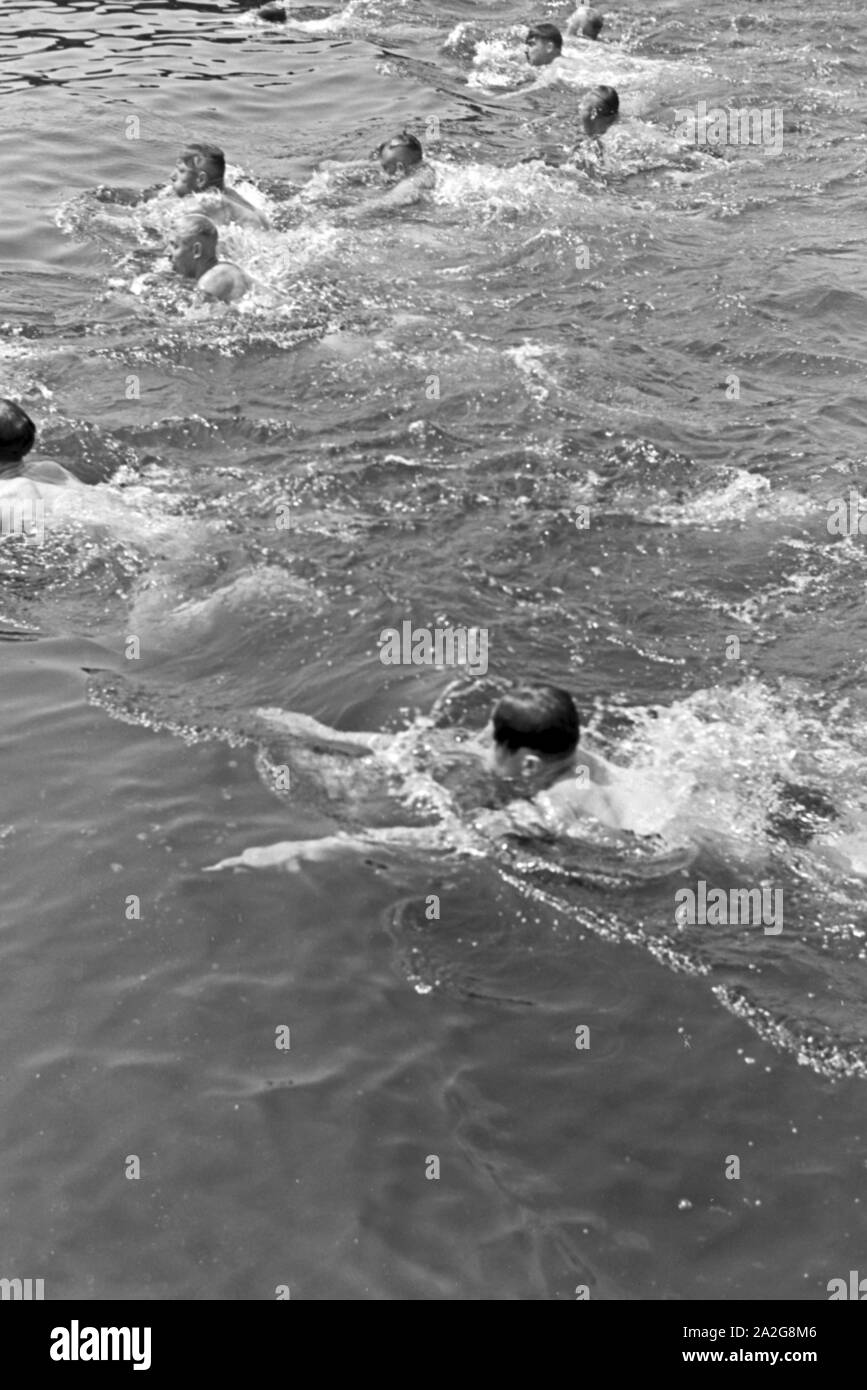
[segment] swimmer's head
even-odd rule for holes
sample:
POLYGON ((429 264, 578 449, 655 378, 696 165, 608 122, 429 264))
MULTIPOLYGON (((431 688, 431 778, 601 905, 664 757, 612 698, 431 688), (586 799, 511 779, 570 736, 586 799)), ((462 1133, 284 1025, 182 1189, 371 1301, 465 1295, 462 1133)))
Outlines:
POLYGON ((580 5, 567 23, 567 35, 579 35, 587 39, 596 40, 603 27, 604 21, 601 15, 586 5, 580 5))
POLYGON ((619 119, 619 97, 615 89, 609 86, 600 85, 585 95, 582 99, 579 110, 584 135, 588 138, 601 137, 619 119))
POLYGON ((8 399, 0 399, 0 473, 14 468, 32 449, 36 435, 36 430, 33 422, 24 410, 14 402, 8 399))
POLYGON ((224 185, 225 169, 225 156, 222 150, 215 145, 202 142, 188 144, 180 154, 171 181, 172 190, 181 198, 193 193, 202 192, 210 188, 222 189, 224 185))
POLYGON ((415 135, 404 131, 379 145, 376 153, 383 172, 388 178, 402 178, 423 161, 424 154, 422 144, 415 135))
POLYGON ((502 777, 527 779, 571 757, 578 745, 580 728, 578 712, 571 695, 563 689, 547 685, 525 685, 500 698, 492 711, 491 732, 492 736, 491 763, 493 770, 502 777))
POLYGON ((197 279, 217 262, 218 231, 214 223, 208 218, 199 214, 182 217, 177 225, 168 247, 172 267, 174 271, 184 277, 197 279))
POLYGON ((548 23, 540 23, 529 28, 525 41, 526 58, 531 66, 546 66, 560 56, 563 42, 561 32, 555 25, 548 23))

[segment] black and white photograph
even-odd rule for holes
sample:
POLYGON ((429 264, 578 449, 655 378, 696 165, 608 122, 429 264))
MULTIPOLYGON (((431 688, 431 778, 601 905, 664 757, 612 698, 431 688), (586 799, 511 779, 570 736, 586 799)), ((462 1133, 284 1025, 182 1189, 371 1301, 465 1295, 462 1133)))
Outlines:
POLYGON ((691 1362, 822 1363, 816 1304, 867 1300, 867 259, 867 17, 861 0, 606 0, 601 5, 517 0, 3 0, 0 10, 0 737, 0 1302, 54 1305, 29 1365, 113 1360, 156 1373, 160 1305, 223 1303, 572 1301, 572 1332, 595 1327, 593 1304, 621 1304, 620 1336, 667 1303, 664 1369, 691 1362))

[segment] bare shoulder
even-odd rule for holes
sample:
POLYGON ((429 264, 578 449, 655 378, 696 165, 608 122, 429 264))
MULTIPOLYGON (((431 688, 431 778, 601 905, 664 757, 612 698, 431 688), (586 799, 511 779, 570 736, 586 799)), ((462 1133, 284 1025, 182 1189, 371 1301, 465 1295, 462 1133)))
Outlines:
POLYGON ((266 215, 234 188, 224 190, 223 197, 230 217, 241 224, 266 230, 270 228, 270 223, 266 215))
POLYGON ((376 211, 410 206, 423 198, 424 194, 434 186, 436 181, 435 172, 431 166, 423 164, 417 170, 405 177, 384 193, 372 199, 363 210, 376 211))
POLYGON ((610 829, 619 831, 623 829, 623 809, 613 788, 598 779, 585 763, 579 763, 572 775, 562 778, 549 788, 539 794, 537 801, 549 811, 564 830, 574 821, 589 817, 610 829))
POLYGON ((55 461, 50 459, 33 459, 25 465, 24 476, 36 482, 45 482, 60 486, 66 485, 80 488, 84 486, 74 475, 55 461))

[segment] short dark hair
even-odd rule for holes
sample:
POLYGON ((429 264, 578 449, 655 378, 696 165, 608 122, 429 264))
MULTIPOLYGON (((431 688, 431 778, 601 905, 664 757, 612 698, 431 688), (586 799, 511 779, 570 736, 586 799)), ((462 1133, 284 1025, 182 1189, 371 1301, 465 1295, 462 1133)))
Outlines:
POLYGON ((553 24, 545 22, 531 26, 526 36, 527 42, 532 38, 538 38, 554 45, 558 53, 562 50, 563 40, 560 30, 553 24))
POLYGON ((598 116, 609 117, 619 115, 619 97, 617 91, 613 87, 605 85, 599 85, 589 94, 598 99, 595 104, 598 116))
POLYGON ((194 142, 186 145, 182 151, 180 157, 181 161, 198 172, 203 170, 208 177, 209 185, 222 186, 225 176, 225 156, 223 150, 214 144, 206 142, 194 142))
POLYGON ((13 401, 0 398, 0 462, 11 463, 19 461, 32 449, 36 435, 35 425, 27 413, 13 401))
POLYGON ((596 39, 603 28, 604 20, 602 16, 592 11, 586 20, 582 29, 582 34, 586 37, 596 39))
POLYGON ((566 690, 548 685, 524 685, 504 696, 497 702, 492 715, 494 739, 513 753, 524 748, 548 758, 560 757, 573 752, 579 742, 580 730, 579 715, 572 696, 566 690))
POLYGON ((385 149, 390 146, 406 149, 410 157, 408 163, 415 164, 422 162, 424 155, 423 147, 418 137, 406 131, 402 131, 401 133, 381 143, 377 150, 380 157, 385 149))

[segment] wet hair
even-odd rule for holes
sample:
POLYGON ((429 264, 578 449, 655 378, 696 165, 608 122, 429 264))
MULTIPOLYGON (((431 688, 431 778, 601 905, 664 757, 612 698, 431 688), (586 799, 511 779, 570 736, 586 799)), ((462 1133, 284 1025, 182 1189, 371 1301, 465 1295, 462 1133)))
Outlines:
POLYGON ((14 402, 8 399, 0 399, 0 463, 16 463, 32 449, 37 432, 34 423, 24 410, 14 402))
POLYGON ((408 156, 406 163, 412 166, 422 162, 424 155, 422 144, 416 136, 405 131, 383 142, 378 148, 379 157, 390 147, 395 147, 406 151, 408 156))
POLYGON ((593 89, 588 95, 594 98, 595 111, 597 116, 606 117, 617 117, 619 113, 619 97, 617 91, 612 86, 600 85, 593 89))
POLYGON ((573 23, 581 13, 582 17, 580 33, 585 37, 597 39, 604 25, 603 17, 582 4, 573 16, 573 23))
POLYGON ((208 179, 208 186, 222 187, 225 175, 225 155, 221 148, 213 144, 205 142, 194 142, 185 146, 179 157, 180 161, 197 172, 204 171, 208 179))
POLYGON ((578 712, 572 697, 566 690, 549 685, 525 685, 502 697, 495 706, 492 717, 495 742, 513 753, 525 748, 547 758, 561 757, 574 751, 579 741, 580 729, 578 712))
POLYGON ((177 225, 178 235, 194 237, 212 245, 216 249, 218 238, 218 229, 212 220, 202 214, 190 214, 183 217, 177 225))
POLYGON ((563 44, 562 34, 556 26, 550 23, 541 23, 532 26, 528 31, 526 41, 537 38, 554 45, 558 54, 561 52, 563 44))

